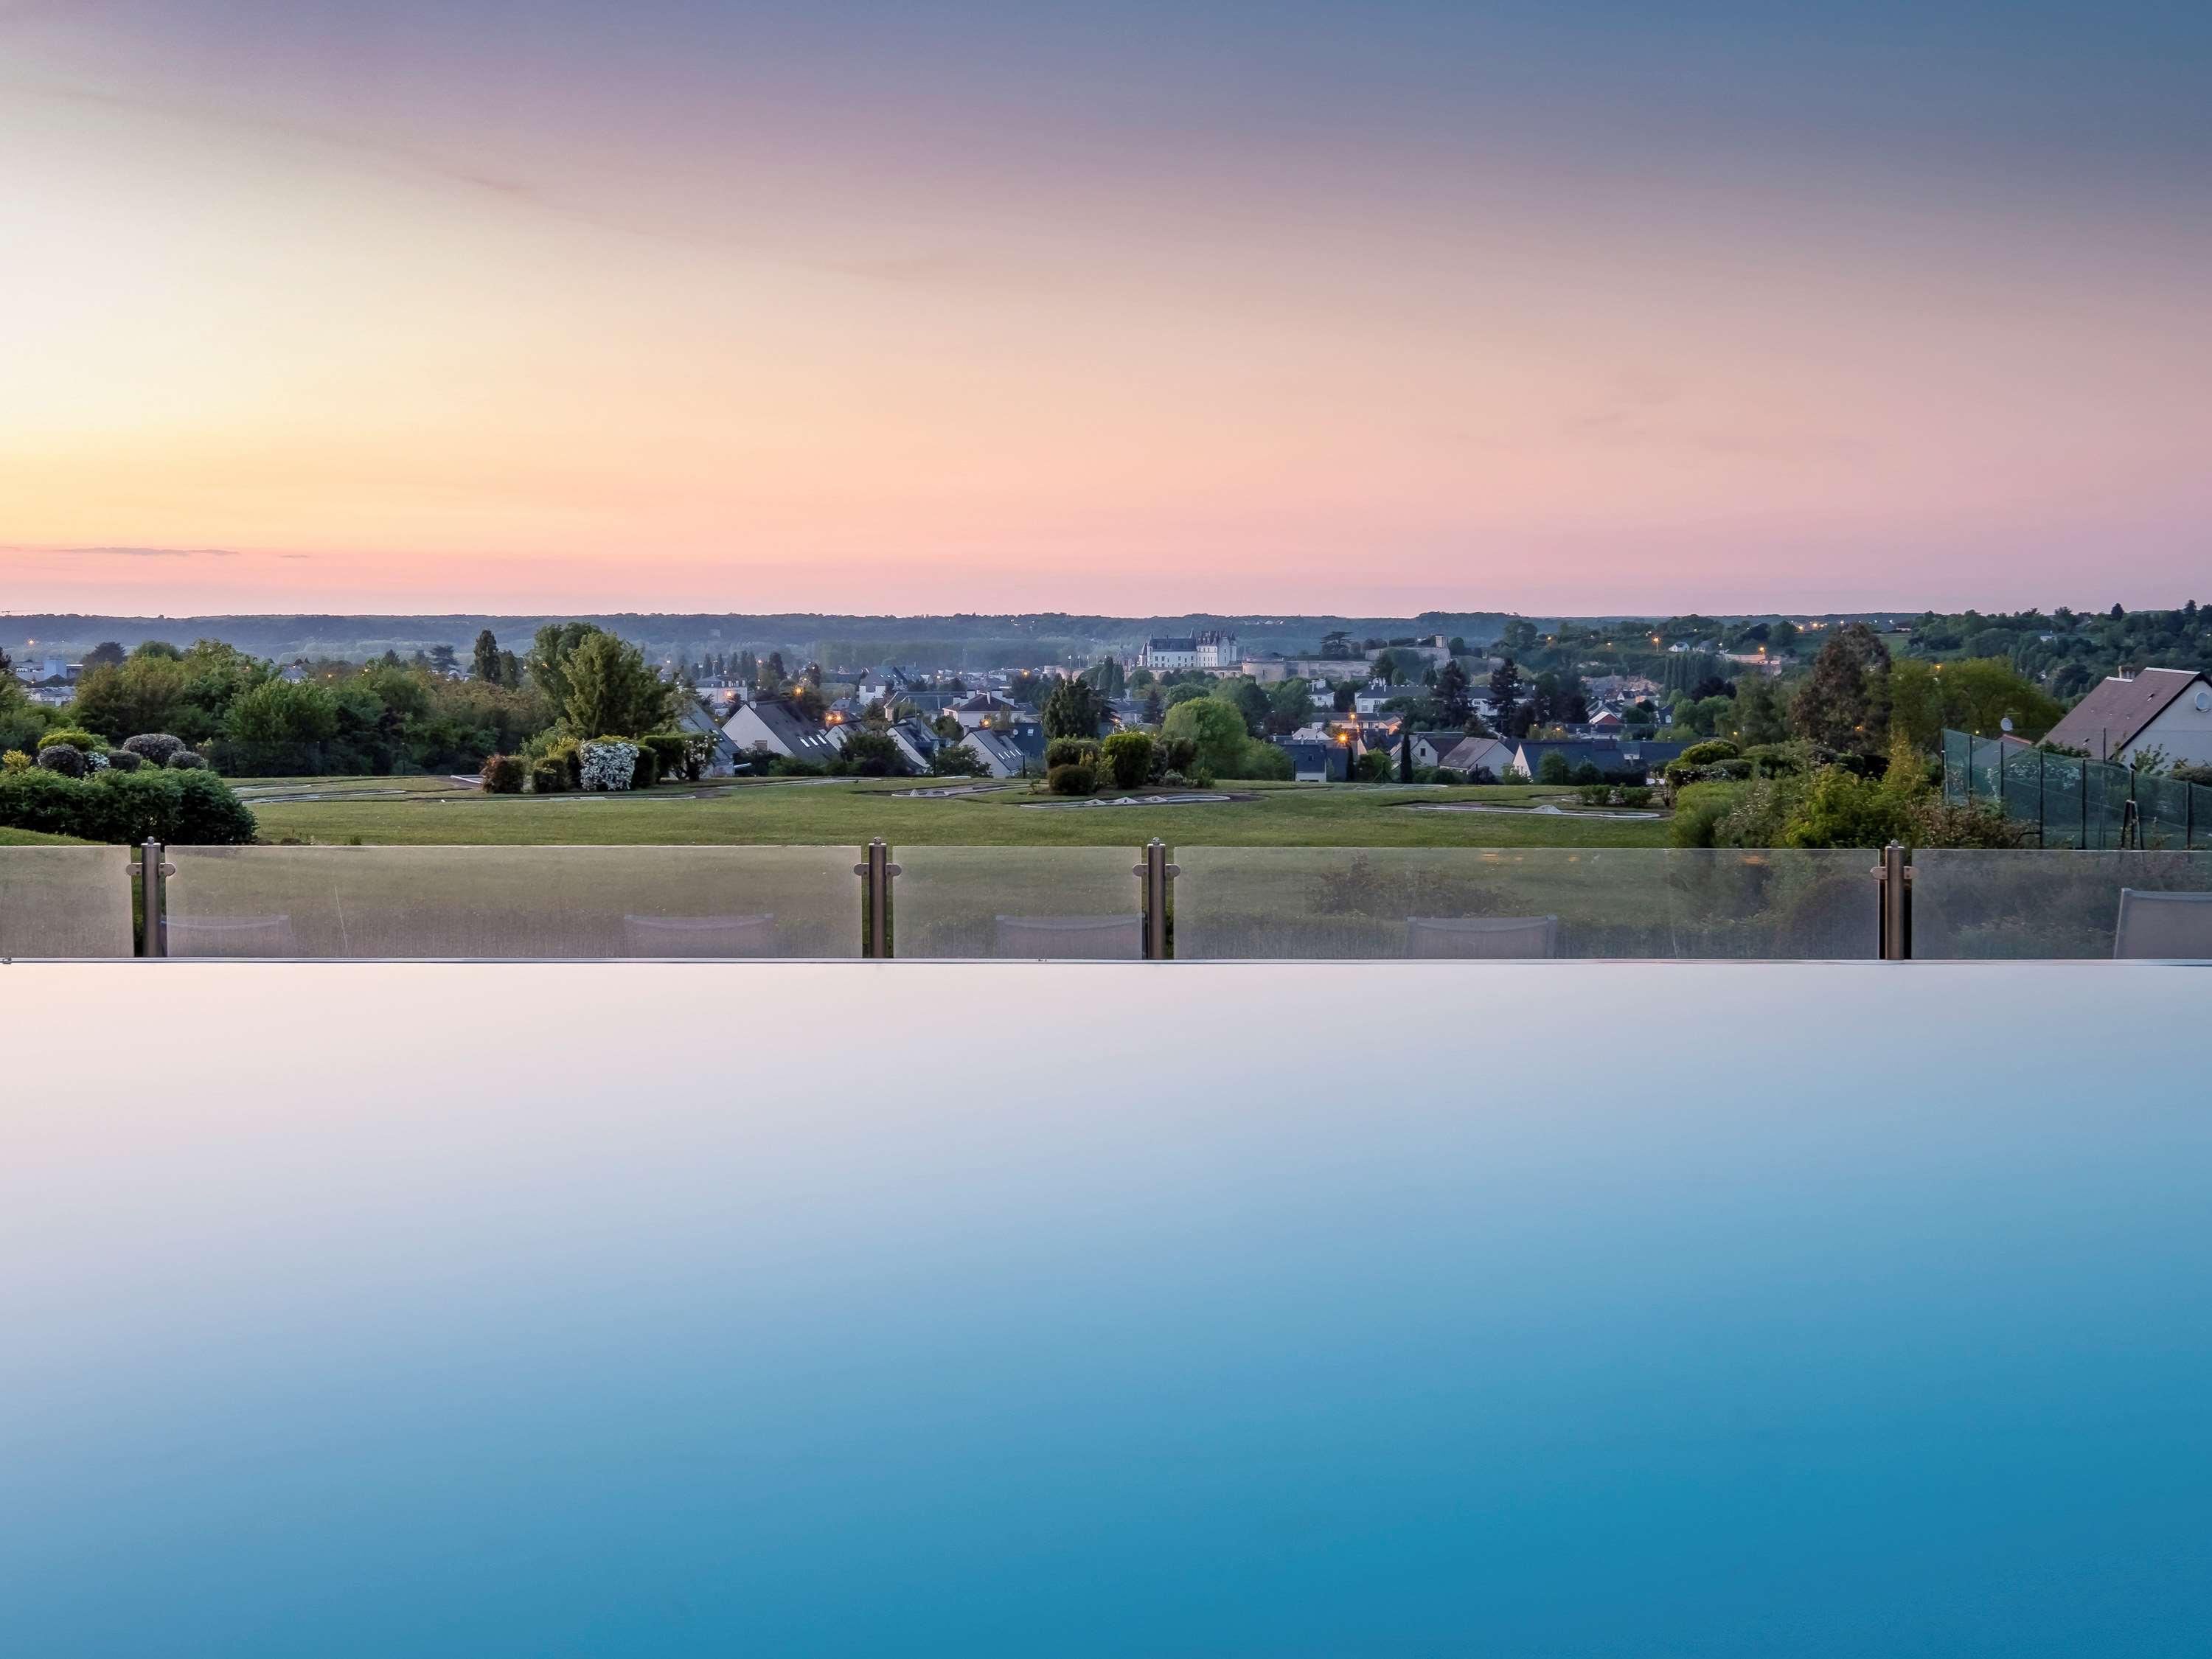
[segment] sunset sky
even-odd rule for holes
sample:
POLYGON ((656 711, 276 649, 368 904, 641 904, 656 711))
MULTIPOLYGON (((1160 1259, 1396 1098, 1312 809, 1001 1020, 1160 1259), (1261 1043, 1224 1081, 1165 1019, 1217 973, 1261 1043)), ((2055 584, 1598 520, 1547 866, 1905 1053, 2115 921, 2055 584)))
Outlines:
POLYGON ((2173 3, 1398 3, 748 4, 683 0, 0 0, 0 608, 143 611, 550 609, 1613 611, 2212 601, 2212 5, 2173 3))

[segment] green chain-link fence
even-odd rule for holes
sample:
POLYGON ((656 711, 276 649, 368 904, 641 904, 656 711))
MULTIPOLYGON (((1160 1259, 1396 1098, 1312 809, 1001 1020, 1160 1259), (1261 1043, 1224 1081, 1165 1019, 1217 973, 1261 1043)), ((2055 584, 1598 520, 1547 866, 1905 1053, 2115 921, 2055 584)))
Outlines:
POLYGON ((2018 741, 1984 738, 1948 729, 1943 735, 1945 799, 1951 804, 1990 805, 2031 828, 2037 845, 2047 848, 2118 849, 2129 848, 2179 849, 2212 848, 2212 787, 2144 774, 2123 766, 2050 753, 2018 741))

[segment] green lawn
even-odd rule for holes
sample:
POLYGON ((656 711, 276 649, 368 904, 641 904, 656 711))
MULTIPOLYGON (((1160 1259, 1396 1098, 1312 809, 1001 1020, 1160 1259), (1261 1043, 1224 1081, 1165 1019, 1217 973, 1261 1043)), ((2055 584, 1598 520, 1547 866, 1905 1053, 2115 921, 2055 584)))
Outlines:
POLYGON ((18 846, 76 846, 94 844, 74 837, 36 832, 0 826, 0 847, 18 846))
MULTIPOLYGON (((1220 804, 1152 807, 1038 806, 1024 784, 950 800, 896 798, 917 781, 760 781, 665 787, 637 794, 483 797, 433 779, 237 780, 255 812, 264 841, 395 844, 853 844, 879 836, 896 845, 1137 845, 1156 836, 1173 845, 1588 847, 1662 846, 1667 840, 1663 819, 1410 811, 1406 803, 1459 800, 1506 805, 1551 803, 1574 809, 1572 792, 1528 786, 1408 789, 1249 785, 1222 786, 1254 799, 1220 804), (295 791, 343 796, 343 799, 272 799, 295 791)), ((921 780, 924 787, 963 781, 921 780)))

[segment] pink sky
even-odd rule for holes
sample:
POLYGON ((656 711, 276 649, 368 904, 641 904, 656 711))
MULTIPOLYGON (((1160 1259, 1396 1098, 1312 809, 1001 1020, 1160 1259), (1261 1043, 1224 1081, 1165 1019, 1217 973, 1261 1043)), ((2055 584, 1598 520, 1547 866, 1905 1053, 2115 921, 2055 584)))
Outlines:
POLYGON ((635 27, 578 0, 527 44, 413 10, 378 35, 343 8, 118 4, 0 8, 0 605, 20 610, 533 610, 1627 611, 2177 603, 2194 596, 2212 547, 2212 331, 2202 298, 2212 234, 2161 188, 2158 154, 2115 156, 2128 185, 2051 167, 1988 88, 1958 104, 1954 147, 1884 151, 1911 111, 1835 109, 1830 127, 1758 129, 1763 74, 1811 76, 1778 40, 1771 63, 1678 110, 1619 62, 1576 66, 1534 35, 1514 46, 1558 76, 1551 96, 1422 80, 1421 37, 1275 50, 1164 35, 1119 70, 1110 34, 1018 39, 997 70, 893 40, 865 61, 826 38, 680 38, 676 12, 635 27), (1735 97, 1747 132, 1700 131, 1692 117, 1735 97), (1602 98, 1577 76, 1627 76, 1602 98))

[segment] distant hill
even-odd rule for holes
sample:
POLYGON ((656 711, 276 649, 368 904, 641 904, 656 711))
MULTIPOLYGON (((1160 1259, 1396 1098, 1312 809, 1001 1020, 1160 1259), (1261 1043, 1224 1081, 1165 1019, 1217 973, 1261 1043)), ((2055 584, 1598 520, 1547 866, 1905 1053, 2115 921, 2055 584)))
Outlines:
POLYGON ((0 647, 78 655, 105 640, 131 647, 153 638, 185 646, 198 638, 216 638, 263 658, 328 656, 359 659, 393 649, 402 655, 447 643, 465 656, 478 631, 489 628, 505 647, 520 651, 547 622, 587 621, 631 639, 653 655, 692 657, 749 649, 858 665, 923 656, 977 668, 1087 661, 1106 648, 1134 647, 1152 635, 1187 635, 1206 629, 1234 631, 1249 648, 1310 650, 1336 629, 1363 637, 1443 633, 1480 644, 1497 638, 1509 617, 1505 612, 1438 612, 1412 617, 1192 615, 1139 617, 1042 613, 895 617, 801 613, 617 613, 401 615, 281 614, 168 617, 49 613, 0 617, 0 647))

